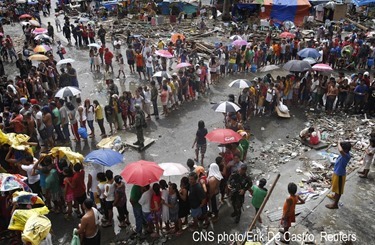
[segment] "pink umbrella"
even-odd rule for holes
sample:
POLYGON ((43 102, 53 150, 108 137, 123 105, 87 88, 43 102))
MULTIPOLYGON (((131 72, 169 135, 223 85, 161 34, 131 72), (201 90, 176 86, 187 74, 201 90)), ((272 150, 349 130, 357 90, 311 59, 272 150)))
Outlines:
POLYGON ((168 58, 172 58, 174 56, 167 50, 159 50, 155 51, 155 54, 162 57, 168 58))
POLYGON ((180 63, 175 67, 177 68, 181 68, 193 66, 189 63, 183 62, 184 63, 180 63))
POLYGON ((312 65, 312 69, 315 71, 327 72, 328 71, 333 71, 333 68, 331 67, 327 64, 319 63, 321 64, 317 64, 313 66, 312 65))
POLYGON ((295 36, 295 34, 288 32, 284 32, 280 34, 280 37, 283 38, 294 38, 295 36))
POLYGON ((248 44, 247 41, 243 40, 236 40, 231 43, 235 46, 246 46, 248 44))
POLYGON ((35 28, 37 29, 33 29, 35 30, 31 33, 36 34, 38 35, 39 34, 44 34, 48 32, 47 29, 43 28, 35 28))
POLYGON ((49 51, 53 49, 48 45, 42 44, 42 46, 47 50, 45 51, 49 51))

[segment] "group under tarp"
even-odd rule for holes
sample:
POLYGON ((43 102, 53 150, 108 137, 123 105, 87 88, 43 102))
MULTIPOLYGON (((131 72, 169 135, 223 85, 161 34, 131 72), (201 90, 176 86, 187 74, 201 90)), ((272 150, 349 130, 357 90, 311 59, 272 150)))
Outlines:
POLYGON ((375 0, 352 0, 353 4, 355 4, 357 6, 375 6, 375 0))
POLYGON ((264 8, 264 12, 261 11, 260 16, 262 18, 272 18, 276 22, 292 21, 298 26, 302 25, 304 17, 309 15, 309 12, 311 5, 308 0, 264 0, 263 6, 264 8))

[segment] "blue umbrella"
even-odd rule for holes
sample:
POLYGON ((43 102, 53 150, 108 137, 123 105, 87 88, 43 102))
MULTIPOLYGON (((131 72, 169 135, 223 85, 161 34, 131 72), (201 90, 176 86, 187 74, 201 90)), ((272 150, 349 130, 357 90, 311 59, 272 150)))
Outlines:
POLYGON ((297 53, 300 57, 301 57, 305 58, 310 57, 315 59, 320 57, 322 55, 318 52, 319 51, 313 48, 305 48, 301 50, 297 53))
POLYGON ((95 150, 90 153, 85 157, 84 161, 93 163, 108 167, 110 167, 120 163, 123 161, 123 155, 116 151, 109 149, 98 149, 100 150, 95 150))

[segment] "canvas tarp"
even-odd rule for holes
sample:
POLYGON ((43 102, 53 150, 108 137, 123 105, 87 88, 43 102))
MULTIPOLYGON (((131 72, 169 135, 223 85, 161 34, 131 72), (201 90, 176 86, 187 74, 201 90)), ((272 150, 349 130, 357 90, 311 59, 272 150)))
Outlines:
POLYGON ((264 0, 263 6, 265 11, 260 14, 261 18, 273 18, 275 22, 283 22, 288 20, 294 22, 298 26, 302 25, 303 23, 304 16, 308 16, 311 5, 308 0, 264 0))
POLYGON ((375 0, 352 0, 353 4, 355 4, 357 6, 375 6, 375 0))

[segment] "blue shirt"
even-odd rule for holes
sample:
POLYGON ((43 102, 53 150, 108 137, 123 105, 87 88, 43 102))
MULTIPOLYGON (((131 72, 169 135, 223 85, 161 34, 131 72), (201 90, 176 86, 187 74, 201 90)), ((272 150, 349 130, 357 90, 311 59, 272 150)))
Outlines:
POLYGON ((361 95, 355 94, 355 98, 358 99, 363 99, 365 96, 366 91, 367 93, 367 86, 365 85, 357 85, 354 91, 355 92, 363 94, 361 95))
POLYGON ((334 165, 334 173, 339 176, 345 176, 346 174, 346 167, 349 162, 351 158, 351 157, 350 153, 344 153, 344 155, 340 154, 340 155, 337 159, 334 165))

